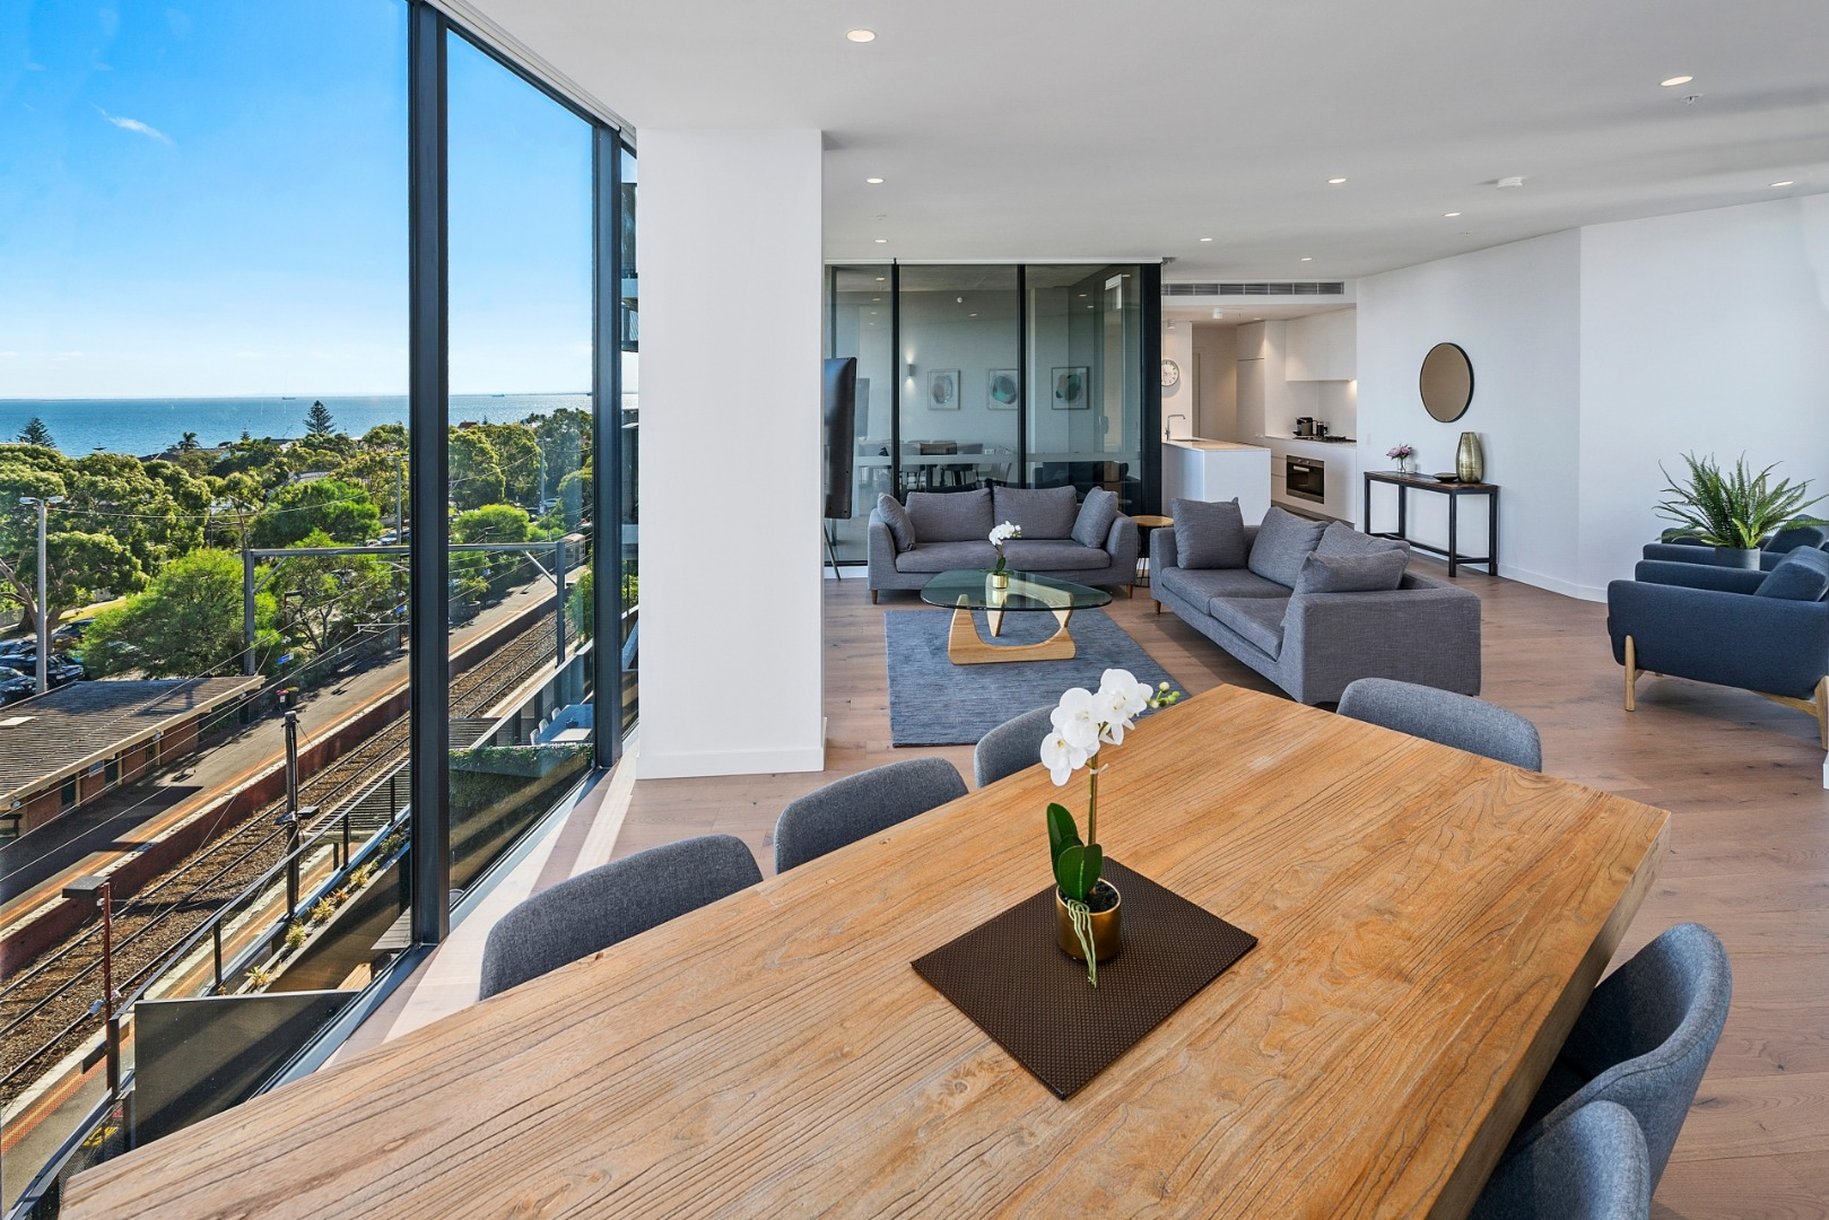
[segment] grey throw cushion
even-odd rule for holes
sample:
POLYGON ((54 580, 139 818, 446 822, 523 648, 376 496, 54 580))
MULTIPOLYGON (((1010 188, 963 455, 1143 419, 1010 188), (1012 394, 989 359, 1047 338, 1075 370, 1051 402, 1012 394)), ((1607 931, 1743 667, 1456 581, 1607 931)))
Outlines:
POLYGON ((1805 548, 1797 548, 1787 553, 1765 578, 1754 592, 1758 596, 1803 601, 1820 601, 1829 590, 1829 552, 1805 548))
POLYGON ((877 509, 890 531, 897 553, 912 549, 918 539, 915 525, 906 508, 891 495, 885 493, 878 496, 877 509))
POLYGON ((1341 522, 1333 522, 1326 527, 1314 553, 1324 556, 1357 556, 1396 550, 1408 555, 1410 548, 1408 542, 1397 539, 1375 537, 1355 530, 1341 522))
POLYGON ((1406 551, 1392 550, 1360 555, 1324 555, 1317 551, 1307 557, 1294 588, 1296 593, 1333 593, 1387 591, 1398 589, 1408 558, 1406 551))
POLYGON ((910 493, 908 501, 908 512, 914 523, 916 538, 922 542, 986 541, 992 526, 992 493, 988 488, 970 491, 951 493, 910 493))
POLYGON ((1327 523, 1307 519, 1273 506, 1268 510, 1249 554, 1248 565, 1250 571, 1264 578, 1293 589, 1299 580, 1305 561, 1316 550, 1327 523))
POLYGON ((1249 553, 1242 514, 1237 499, 1219 502, 1189 500, 1176 498, 1171 504, 1179 566, 1185 569, 1228 569, 1245 567, 1249 553))
POLYGON ((1021 527, 1023 539, 1032 540, 1066 540, 1071 537, 1079 510, 1076 492, 1072 486, 1035 489, 1027 489, 998 486, 992 489, 993 525, 1009 521, 1021 527))
POLYGON ((1086 493, 1070 536, 1084 546, 1099 549, 1104 548, 1112 526, 1119 515, 1119 500, 1116 494, 1104 488, 1094 488, 1086 493))
POLYGON ((1815 548, 1819 549, 1829 545, 1829 527, 1791 524, 1778 531, 1764 545, 1762 549, 1774 553, 1784 553, 1800 547, 1815 548))

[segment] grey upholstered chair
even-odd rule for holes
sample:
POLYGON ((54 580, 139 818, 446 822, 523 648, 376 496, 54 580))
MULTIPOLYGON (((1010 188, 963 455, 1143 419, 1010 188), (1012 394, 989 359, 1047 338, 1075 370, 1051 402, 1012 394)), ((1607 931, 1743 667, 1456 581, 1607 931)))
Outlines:
POLYGON ((775 859, 777 872, 783 872, 964 795, 968 791, 957 770, 943 758, 919 758, 878 767, 837 780, 790 803, 779 817, 775 831, 775 859))
POLYGON ((1529 1108, 1511 1147, 1519 1150, 1593 1100, 1617 1101, 1632 1113, 1645 1137, 1653 1189, 1661 1175, 1726 1020, 1731 994, 1731 971, 1725 950, 1711 930, 1696 924, 1681 924, 1667 930, 1602 982, 1589 999, 1529 1108))
POLYGON ((1532 770, 1542 770, 1540 737, 1532 722, 1510 711, 1469 696, 1390 679, 1364 677, 1347 685, 1337 706, 1340 714, 1532 770))
POLYGON ((746 844, 732 836, 719 834, 697 837, 654 848, 609 863, 556 884, 516 906, 491 931, 485 943, 480 990, 484 999, 762 881, 760 871, 746 844))
POLYGON ((981 788, 1040 762, 1039 746, 1052 728, 1052 706, 1046 706, 1020 715, 990 730, 976 745, 973 760, 976 785, 981 788))
POLYGON ((1600 1100, 1580 1107, 1529 1145, 1507 1156, 1498 1166, 1470 1213, 1470 1220, 1642 1220, 1649 1215, 1652 1181, 1645 1139, 1631 1112, 1614 1102, 1600 1100))

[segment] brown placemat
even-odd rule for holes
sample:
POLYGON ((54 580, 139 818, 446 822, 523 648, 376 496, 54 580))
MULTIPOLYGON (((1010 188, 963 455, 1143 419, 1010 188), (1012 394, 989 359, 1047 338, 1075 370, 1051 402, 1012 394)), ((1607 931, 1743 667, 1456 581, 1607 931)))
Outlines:
POLYGON ((1070 1097, 1258 943, 1256 937, 1107 858, 1102 873, 1123 894, 1122 950, 1099 967, 1097 989, 1088 984, 1085 964, 1068 958, 1057 946, 1053 886, 1046 889, 911 963, 916 971, 1061 1099, 1070 1097))

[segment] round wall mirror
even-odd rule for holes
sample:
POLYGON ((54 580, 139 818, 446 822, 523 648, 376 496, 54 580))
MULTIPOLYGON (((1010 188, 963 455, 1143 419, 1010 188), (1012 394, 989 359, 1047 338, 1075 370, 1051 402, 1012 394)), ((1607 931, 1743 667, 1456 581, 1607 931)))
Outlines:
POLYGON ((1422 364, 1419 379, 1420 396, 1427 412, 1438 421, 1451 422, 1461 417, 1469 406, 1475 384, 1471 364, 1464 350, 1454 343, 1444 342, 1436 345, 1428 352, 1422 364))

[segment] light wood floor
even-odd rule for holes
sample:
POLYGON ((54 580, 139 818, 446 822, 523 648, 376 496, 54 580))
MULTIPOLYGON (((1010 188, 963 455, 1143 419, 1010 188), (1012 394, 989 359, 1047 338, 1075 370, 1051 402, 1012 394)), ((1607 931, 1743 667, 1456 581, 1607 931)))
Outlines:
MULTIPOLYGON (((1547 771, 1671 810, 1673 815, 1672 853, 1620 952, 1627 956, 1672 923, 1694 920, 1711 926, 1726 944, 1735 970, 1734 1005, 1723 1037, 1658 1193, 1654 1214, 1661 1217, 1829 1217, 1829 880, 1829 803, 1813 721, 1749 694, 1656 677, 1641 680, 1638 712, 1621 710, 1622 674, 1606 647, 1605 608, 1465 571, 1459 582, 1483 596, 1485 697, 1530 717, 1542 732, 1547 771)), ((741 836, 771 872, 773 822, 785 802, 839 775, 926 752, 948 757, 970 781, 970 749, 900 750, 890 747, 882 615, 920 608, 913 594, 885 594, 882 606, 871 605, 860 571, 841 582, 826 581, 825 677, 828 747, 826 773, 636 782, 615 854, 718 830, 741 836)), ((1225 681, 1262 690, 1273 688, 1170 614, 1157 615, 1145 589, 1132 601, 1119 596, 1108 611, 1192 695, 1225 681)), ((1441 574, 1441 566, 1419 561, 1418 571, 1441 574)))

